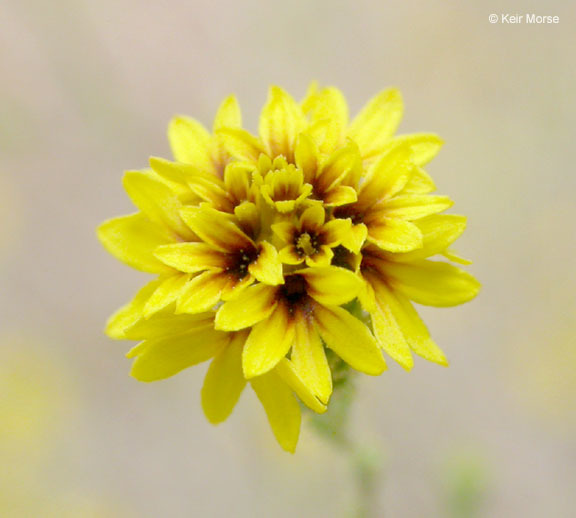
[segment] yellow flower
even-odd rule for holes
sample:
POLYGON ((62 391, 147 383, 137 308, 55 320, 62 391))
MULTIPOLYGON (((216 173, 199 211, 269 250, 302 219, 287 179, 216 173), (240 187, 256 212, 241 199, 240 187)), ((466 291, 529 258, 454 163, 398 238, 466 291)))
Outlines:
MULTIPOLYGON (((354 241, 349 244, 357 247, 366 239, 380 248, 392 252, 405 252, 422 247, 422 234, 415 221, 432 214, 443 211, 452 205, 452 201, 446 196, 434 196, 429 194, 429 189, 433 189, 433 185, 416 181, 427 178, 418 168, 423 162, 412 149, 418 137, 392 142, 381 157, 370 165, 362 177, 354 182, 358 194, 355 202, 335 208, 334 216, 338 218, 348 218, 354 223, 353 232, 354 241)), ((440 141, 426 137, 428 144, 439 149, 440 141)))
POLYGON ((350 220, 334 219, 325 223, 325 211, 322 205, 314 204, 302 212, 298 219, 274 224, 272 228, 274 233, 279 237, 281 247, 279 254, 281 261, 287 264, 300 264, 305 261, 308 266, 330 266, 333 255, 332 249, 338 245, 349 236, 351 229, 350 220))
POLYGON ((358 272, 365 280, 364 292, 360 295, 364 308, 369 312, 374 333, 384 350, 409 371, 413 365, 412 351, 428 360, 444 365, 448 364, 446 357, 431 338, 427 329, 410 301, 425 305, 441 307, 454 306, 467 302, 477 295, 480 285, 473 276, 449 263, 429 260, 431 256, 445 253, 448 246, 460 236, 465 227, 465 217, 453 215, 436 215, 419 220, 418 227, 423 237, 423 247, 407 253, 392 253, 384 251, 370 243, 362 249, 358 272))
POLYGON ((259 187, 260 193, 264 201, 279 212, 284 213, 291 213, 311 194, 312 186, 304 182, 303 172, 292 164, 287 164, 284 157, 278 157, 272 162, 263 155, 263 160, 258 161, 261 170, 263 165, 267 170, 263 178, 259 175, 254 176, 259 187))
POLYGON ((246 384, 250 384, 264 407, 275 436, 285 450, 295 451, 301 420, 298 399, 318 414, 326 411, 332 391, 332 375, 326 356, 326 347, 357 371, 379 376, 386 367, 381 349, 409 369, 413 363, 411 352, 445 365, 447 359, 431 339, 410 301, 437 306, 460 304, 476 296, 479 285, 472 276, 447 263, 428 260, 436 254, 458 262, 464 262, 448 248, 464 229, 464 217, 438 214, 453 205, 449 197, 430 194, 436 187, 422 167, 439 151, 442 141, 432 134, 393 136, 402 116, 402 101, 398 90, 387 90, 374 97, 350 123, 344 96, 335 88, 318 89, 314 84, 300 104, 279 87, 272 87, 260 117, 258 137, 242 128, 239 108, 234 97, 227 98, 218 111, 212 136, 197 120, 175 117, 168 130, 175 161, 152 157, 149 169, 125 173, 124 186, 139 212, 103 222, 97 234, 111 254, 133 267, 157 276, 109 320, 107 331, 112 338, 141 341, 127 355, 133 359, 132 376, 142 381, 161 380, 200 362, 211 360, 202 391, 202 403, 207 419, 215 424, 228 418, 246 384), (360 302, 367 318, 346 304, 360 302))
MULTIPOLYGON (((168 129, 168 136, 173 155, 178 162, 191 164, 200 170, 222 177, 224 169, 228 161, 229 157, 218 135, 211 136, 201 123, 191 118, 184 116, 173 117, 168 129)), ((234 96, 229 96, 220 106, 214 121, 213 128, 215 132, 224 127, 232 128, 240 127, 242 123, 240 109, 234 96)))
POLYGON ((242 230, 236 217, 203 205, 199 207, 185 207, 181 212, 183 219, 201 241, 195 242, 182 242, 160 246, 156 249, 155 254, 163 263, 181 272, 192 274, 203 272, 186 281, 178 299, 177 312, 196 313, 209 310, 221 300, 229 299, 256 280, 263 283, 275 285, 283 282, 282 267, 277 250, 265 240, 257 244, 242 230))
POLYGON ((354 299, 362 287, 361 280, 351 271, 332 266, 303 269, 286 275, 284 284, 279 286, 255 285, 248 288, 236 298, 226 302, 218 309, 215 321, 216 329, 231 331, 251 328, 243 350, 242 363, 245 377, 250 379, 267 372, 291 351, 291 360, 306 384, 323 403, 327 404, 332 391, 331 379, 322 341, 355 369, 373 375, 380 375, 386 367, 376 342, 366 326, 340 306, 354 299))

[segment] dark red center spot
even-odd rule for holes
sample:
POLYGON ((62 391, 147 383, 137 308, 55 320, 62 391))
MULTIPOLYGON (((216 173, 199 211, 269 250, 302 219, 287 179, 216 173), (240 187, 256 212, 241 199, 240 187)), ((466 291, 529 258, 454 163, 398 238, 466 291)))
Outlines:
POLYGON ((257 260, 258 257, 258 253, 256 249, 239 249, 233 254, 231 254, 230 261, 227 271, 236 277, 240 279, 244 278, 248 273, 248 268, 250 264, 257 260))

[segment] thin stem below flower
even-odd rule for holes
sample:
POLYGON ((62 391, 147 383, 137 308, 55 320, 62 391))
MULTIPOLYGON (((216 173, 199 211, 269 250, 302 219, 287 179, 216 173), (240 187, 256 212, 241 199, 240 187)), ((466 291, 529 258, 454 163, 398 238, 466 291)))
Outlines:
POLYGON ((351 435, 349 428, 349 415, 355 392, 353 371, 334 354, 327 350, 327 354, 333 374, 334 392, 331 399, 329 411, 322 415, 314 415, 311 420, 313 427, 318 434, 326 438, 348 458, 350 469, 354 478, 356 495, 354 507, 351 514, 352 518, 382 518, 382 511, 378 508, 377 495, 378 483, 382 475, 382 468, 381 455, 376 447, 359 443, 351 435))

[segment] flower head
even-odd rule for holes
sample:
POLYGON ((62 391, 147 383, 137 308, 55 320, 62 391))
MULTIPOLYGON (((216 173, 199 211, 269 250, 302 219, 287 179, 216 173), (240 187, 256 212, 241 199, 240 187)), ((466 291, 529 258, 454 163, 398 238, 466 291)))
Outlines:
POLYGON ((272 226, 272 230, 278 238, 280 249, 279 256, 282 263, 298 265, 304 262, 309 266, 330 266, 333 255, 332 249, 339 245, 351 232, 350 219, 336 219, 326 222, 326 213, 321 204, 311 204, 298 218, 277 223, 272 226))
MULTIPOLYGON (((260 193, 264 201, 277 211, 281 213, 292 213, 300 206, 302 202, 308 198, 312 190, 312 186, 304 182, 303 172, 292 164, 287 164, 283 157, 279 157, 274 160, 271 167, 265 172, 263 176, 255 175, 255 180, 259 186, 260 193)), ((260 162, 265 164, 271 160, 267 159, 260 162)))
POLYGON ((443 144, 437 136, 429 134, 393 136, 402 116, 402 101, 398 90, 387 90, 374 97, 350 123, 345 99, 337 88, 318 89, 314 84, 300 104, 279 87, 273 87, 261 114, 258 137, 242 128, 239 107, 233 96, 226 99, 218 111, 212 135, 195 120, 179 116, 170 123, 169 139, 176 161, 152 158, 149 169, 125 173, 124 186, 139 212, 104 222, 98 230, 102 243, 116 257, 135 268, 157 276, 109 320, 107 331, 112 338, 141 340, 127 355, 134 359, 132 375, 143 382, 166 378, 192 365, 212 359, 202 390, 202 402, 207 418, 215 424, 227 418, 247 383, 253 388, 267 413, 273 432, 283 448, 294 452, 300 428, 300 401, 317 413, 326 411, 333 388, 327 347, 356 371, 379 376, 386 368, 382 350, 409 370, 413 365, 412 353, 444 365, 448 361, 432 339, 411 302, 443 307, 466 302, 475 296, 480 286, 472 276, 447 262, 430 260, 434 255, 465 263, 449 248, 464 230, 465 217, 438 214, 453 205, 449 197, 430 194, 436 187, 423 168, 443 144), (357 300, 363 310, 352 313, 346 308, 357 300))

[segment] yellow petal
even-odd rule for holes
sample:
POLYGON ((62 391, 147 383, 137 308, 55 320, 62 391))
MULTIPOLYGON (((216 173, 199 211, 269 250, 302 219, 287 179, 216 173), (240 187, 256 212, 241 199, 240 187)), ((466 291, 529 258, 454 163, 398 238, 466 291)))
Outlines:
POLYGON ((123 180, 124 187, 134 204, 151 220, 156 223, 164 226, 169 230, 185 239, 192 238, 192 234, 180 217, 179 212, 181 207, 181 203, 178 199, 177 195, 166 186, 153 171, 130 171, 125 173, 123 180))
POLYGON ((403 254, 394 254, 389 256, 389 260, 404 262, 409 262, 429 257, 437 254, 444 253, 449 246, 462 234, 466 226, 466 217, 457 215, 433 215, 417 221, 417 225, 422 234, 422 248, 403 254))
MULTIPOLYGON (((320 149, 324 149, 328 146, 325 146, 326 138, 330 133, 331 129, 331 124, 329 119, 325 119, 321 120, 317 120, 309 124, 305 131, 305 132, 310 138, 314 143, 319 153, 320 153, 320 149)), ((319 155, 322 158, 324 154, 323 153, 319 155)))
POLYGON ((282 263, 275 247, 263 240, 259 245, 259 254, 257 260, 249 265, 248 268, 249 272, 259 281, 266 284, 273 285, 283 284, 284 282, 282 267, 282 263))
POLYGON ((401 120, 403 112, 403 104, 401 95, 399 91, 395 89, 389 89, 380 93, 368 102, 358 115, 352 122, 349 128, 348 135, 357 142, 361 150, 363 158, 367 158, 378 153, 387 141, 395 132, 401 120))
POLYGON ((459 264, 465 265, 469 265, 473 262, 469 260, 458 255, 455 251, 451 249, 448 249, 441 253, 448 259, 459 264))
POLYGON ((238 333, 227 347, 223 348, 215 357, 211 363, 205 377, 201 393, 202 407, 209 422, 217 424, 226 420, 234 408, 246 384, 242 369, 242 350, 245 338, 245 333, 238 333))
POLYGON ((289 200, 285 201, 278 201, 275 203, 275 207, 279 212, 283 213, 287 213, 292 211, 301 202, 307 198, 311 194, 312 190, 312 186, 308 184, 304 184, 301 189, 300 194, 294 201, 289 200))
POLYGON ((359 199, 363 207, 367 207, 382 199, 390 198, 398 193, 404 188, 411 176, 414 167, 411 158, 411 152, 408 146, 404 147, 400 146, 386 153, 368 169, 365 179, 360 188, 359 199))
POLYGON ((312 205, 305 210, 300 217, 300 223, 302 228, 308 230, 316 230, 324 224, 325 218, 325 212, 321 204, 315 203, 317 204, 312 205))
POLYGON ((307 265, 311 267, 326 267, 330 266, 332 258, 335 256, 331 248, 323 244, 318 251, 312 255, 306 256, 305 260, 307 265))
POLYGON ((372 279, 368 277, 367 272, 363 272, 361 275, 364 281, 362 290, 358 293, 358 300, 360 303, 363 310, 369 313, 376 311, 377 305, 374 290, 371 284, 372 279))
POLYGON ((177 161, 191 164, 203 171, 214 173, 216 172, 211 154, 212 146, 212 138, 208 131, 197 121, 191 118, 184 116, 177 116, 171 120, 168 130, 168 138, 174 156, 177 161))
POLYGON ((251 384, 266 412, 270 426, 278 442, 283 449, 289 452, 294 453, 298 441, 301 421, 301 414, 300 407, 290 388, 274 370, 264 375, 251 379, 251 384))
POLYGON ((300 104, 304 113, 309 113, 313 108, 316 102, 318 94, 319 88, 318 82, 314 80, 310 82, 305 96, 302 100, 300 104))
POLYGON ((302 132, 297 139, 295 147, 295 162, 297 166, 303 173, 305 182, 310 183, 315 177, 318 169, 319 155, 317 146, 310 136, 302 132))
POLYGON ((440 150, 443 144, 443 140, 437 135, 433 134, 417 133, 418 134, 400 135, 390 140, 384 147, 383 152, 385 152, 392 148, 403 146, 408 146, 412 152, 412 161, 418 166, 424 166, 436 156, 440 150))
POLYGON ((262 284, 257 284, 244 289, 235 299, 225 302, 219 309, 216 315, 215 325, 216 329, 227 331, 234 331, 249 327, 267 318, 272 312, 276 306, 277 302, 276 300, 277 288, 262 284))
POLYGON ((414 220, 434 214, 445 210, 453 205, 453 201, 449 197, 445 196, 410 194, 397 196, 386 202, 385 207, 386 215, 392 217, 403 218, 409 220, 414 220))
POLYGON ((426 171, 419 167, 415 167, 409 180, 403 189, 403 193, 411 193, 426 194, 436 190, 436 186, 433 180, 430 176, 426 171))
POLYGON ((135 358, 130 374, 139 381, 149 382, 167 378, 193 365, 206 361, 218 353, 229 341, 228 334, 219 332, 212 329, 203 329, 199 331, 178 336, 146 341, 138 345, 129 352, 126 357, 135 358))
POLYGON ((324 225, 322 230, 324 242, 325 245, 333 247, 341 243, 351 231, 351 219, 333 219, 324 225))
POLYGON ((173 271, 155 257, 154 252, 158 246, 173 242, 174 238, 165 228, 152 222, 142 212, 107 220, 98 227, 97 234, 100 241, 108 252, 124 263, 136 269, 150 273, 168 273, 173 271))
POLYGON ((354 253, 359 253, 362 247, 366 240, 368 234, 368 230, 366 225, 362 223, 356 225, 352 225, 350 233, 346 235, 342 241, 342 245, 349 250, 354 253))
POLYGON ((321 304, 332 305, 339 306, 355 298, 362 287, 362 280, 352 272, 343 268, 333 266, 304 269, 298 272, 306 279, 308 285, 307 290, 308 294, 321 304))
POLYGON ((221 295, 223 290, 229 281, 225 273, 218 271, 205 271, 189 281, 182 291, 176 309, 176 313, 188 313, 192 314, 207 311, 220 301, 221 295))
POLYGON ((295 246, 293 245, 289 245, 279 250, 279 258, 281 262, 285 264, 292 265, 302 264, 304 261, 304 256, 299 255, 295 246))
POLYGON ((321 147, 321 152, 328 154, 334 151, 337 146, 341 145, 344 139, 344 135, 348 122, 348 107, 345 99, 340 90, 332 87, 328 87, 321 90, 316 97, 310 118, 311 123, 328 119, 329 123, 321 147))
POLYGON ((233 157, 242 161, 257 162, 260 154, 267 152, 259 140, 244 129, 238 128, 224 128, 217 131, 217 135, 227 152, 233 157))
POLYGON ((202 173, 192 165, 179 162, 173 162, 156 157, 150 157, 149 161, 150 167, 157 176, 165 185, 169 187, 180 200, 184 200, 192 202, 196 202, 200 201, 198 197, 191 190, 187 183, 187 178, 192 175, 197 174, 207 175, 210 173, 202 173))
POLYGON ((246 235, 253 238, 259 234, 261 225, 260 217, 260 212, 258 208, 254 203, 246 201, 235 207, 234 212, 240 227, 246 235))
POLYGON ((159 176, 164 180, 172 184, 177 184, 186 185, 189 178, 190 178, 196 175, 204 176, 209 174, 199 171, 194 165, 180 162, 175 162, 158 157, 150 157, 149 162, 150 168, 159 176))
POLYGON ((389 311, 397 326, 401 331, 411 349, 420 356, 428 360, 442 365, 447 366, 448 362, 444 354, 431 338, 427 329, 408 299, 399 293, 393 292, 382 283, 376 285, 376 293, 380 307, 385 308, 389 311))
POLYGON ((399 291, 415 302, 425 305, 441 307, 454 306, 470 301, 479 293, 480 283, 470 274, 450 264, 426 260, 422 260, 411 263, 387 263, 386 268, 386 273, 389 278, 389 283, 394 289, 399 291))
POLYGON ((303 129, 305 124, 304 115, 300 107, 289 94, 279 87, 274 86, 270 88, 268 100, 261 113, 259 126, 259 130, 262 141, 267 145, 272 157, 283 155, 287 160, 292 161, 293 157, 296 138, 303 129))
POLYGON ((297 200, 287 200, 273 201, 269 195, 264 195, 264 190, 261 190, 262 193, 267 202, 269 202, 279 213, 286 214, 294 211, 297 205, 297 200))
POLYGON ((278 304, 270 316, 254 326, 246 342, 243 353, 242 361, 244 376, 248 379, 264 374, 274 368, 280 360, 288 353, 294 338, 294 326, 285 304, 278 304))
POLYGON ((234 95, 230 95, 220 104, 214 122, 213 128, 214 132, 227 127, 233 128, 242 126, 242 120, 241 111, 237 100, 234 95))
POLYGON ((327 307, 318 305, 314 310, 314 316, 317 328, 324 342, 343 360, 355 369, 370 375, 379 375, 387 368, 384 359, 376 341, 364 324, 344 309, 336 306, 327 307))
POLYGON ((208 312, 191 315, 185 314, 175 315, 172 311, 168 310, 162 312, 156 313, 147 319, 141 318, 127 328, 124 333, 124 338, 131 340, 145 340, 168 337, 178 335, 209 328, 213 328, 214 320, 214 312, 208 312))
POLYGON ((250 238, 237 226, 232 215, 218 211, 206 206, 200 207, 186 207, 181 210, 182 217, 186 223, 193 231, 198 236, 204 241, 216 249, 225 252, 238 249, 247 248, 251 248, 255 245, 250 238))
POLYGON ((270 206, 283 213, 290 212, 312 192, 312 186, 308 184, 303 184, 303 173, 292 165, 281 170, 270 171, 265 178, 265 182, 260 189, 261 195, 270 206))
POLYGON ((317 174, 315 187, 318 192, 324 193, 334 188, 341 183, 348 177, 356 178, 361 174, 362 168, 362 160, 357 145, 353 142, 349 142, 346 146, 340 148, 330 155, 317 174))
POLYGON ((292 244, 294 241, 296 229, 294 223, 290 221, 281 221, 283 222, 276 223, 271 226, 272 230, 277 237, 285 244, 292 244))
POLYGON ((183 291, 190 279, 190 275, 176 273, 163 280, 162 282, 148 300, 144 308, 144 316, 148 318, 155 313, 165 308, 177 300, 183 291))
POLYGON ((241 278, 231 275, 228 278, 228 283, 223 290, 221 296, 222 301, 227 301, 236 298, 240 293, 242 291, 254 283, 254 277, 250 273, 241 278))
POLYGON ((350 186, 339 185, 329 190, 323 194, 323 201, 326 206, 335 207, 348 204, 353 203, 357 200, 357 194, 355 189, 350 186))
POLYGON ((241 201, 245 201, 248 199, 250 192, 251 177, 255 167, 251 164, 236 162, 232 162, 226 166, 224 174, 224 182, 227 191, 237 202, 241 201))
POLYGON ((205 243, 191 242, 179 243, 162 246, 157 248, 155 254, 163 263, 172 267, 181 272, 186 272, 190 273, 199 272, 208 269, 217 269, 224 270, 228 265, 227 256, 222 252, 211 247, 205 243))
POLYGON ((374 334, 383 350, 407 370, 411 370, 414 363, 410 347, 407 342, 406 339, 389 306, 385 303, 382 305, 378 304, 375 311, 371 313, 371 318, 374 334))
POLYGON ((305 405, 315 412, 321 414, 326 412, 327 408, 315 395, 303 381, 299 374, 296 371, 292 362, 286 358, 283 358, 278 364, 275 370, 281 377, 284 382, 291 388, 305 405))
POLYGON ((145 305, 162 281, 158 279, 147 284, 139 290, 135 297, 128 303, 115 312, 108 320, 106 328, 106 333, 110 338, 117 339, 126 339, 126 330, 143 318, 143 311, 145 305))
POLYGON ((291 355, 291 359, 294 369, 302 381, 310 390, 322 403, 327 404, 330 398, 332 391, 332 378, 330 369, 325 354, 323 345, 317 330, 310 324, 312 323, 299 312, 296 318, 295 337, 291 355))
POLYGON ((163 180, 179 184, 185 193, 175 192, 175 194, 179 194, 181 200, 187 203, 197 203, 201 201, 206 201, 219 210, 230 210, 232 206, 231 200, 221 179, 213 173, 202 171, 192 164, 173 162, 160 158, 154 157, 150 157, 150 165, 154 172, 158 174, 163 180))
POLYGON ((404 220, 396 218, 389 218, 384 217, 368 224, 368 240, 372 242, 382 249, 391 252, 405 252, 421 248, 423 243, 421 230, 414 224, 404 220))

